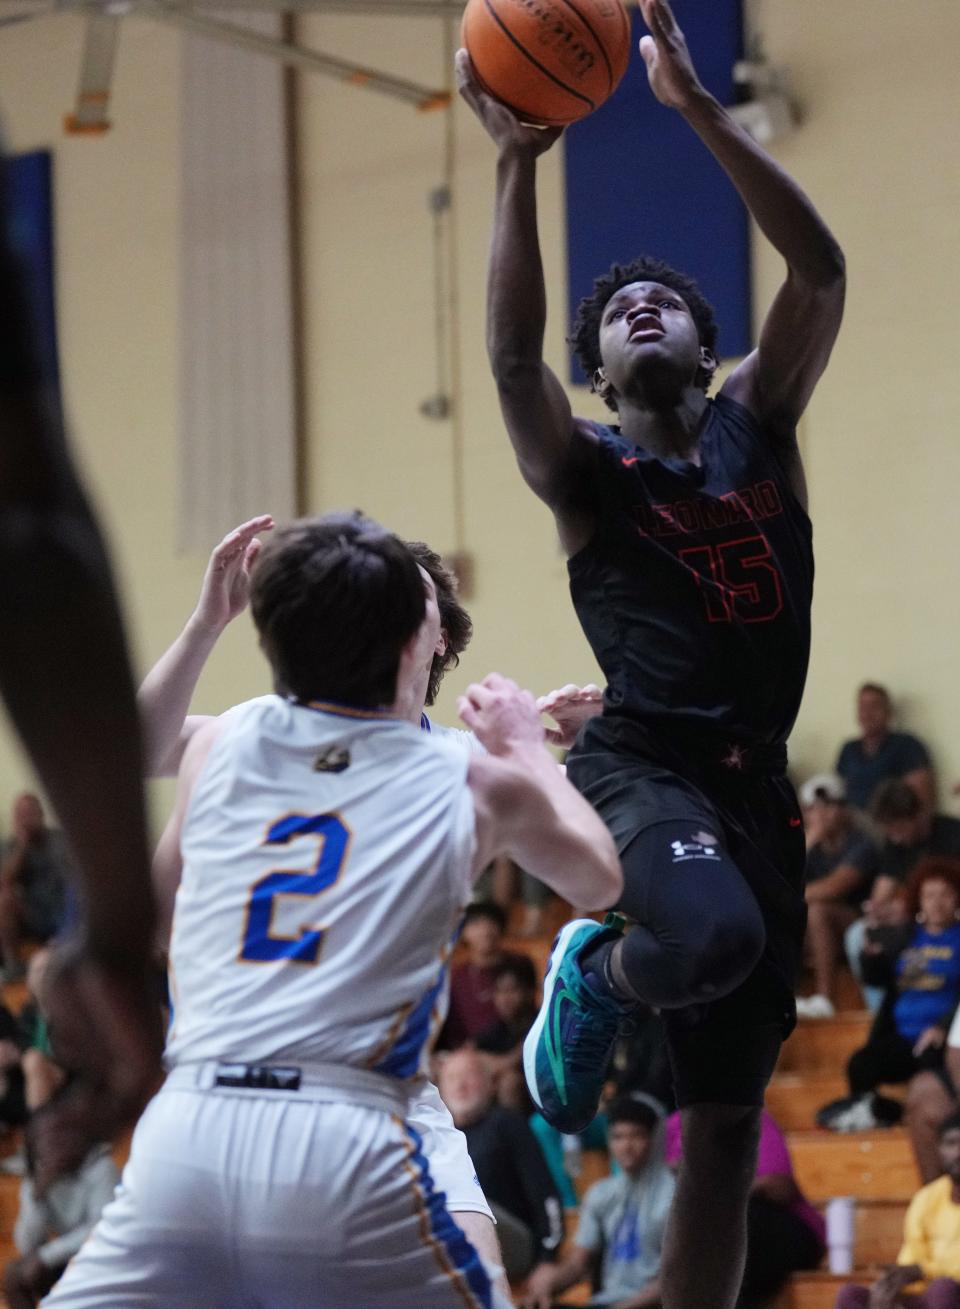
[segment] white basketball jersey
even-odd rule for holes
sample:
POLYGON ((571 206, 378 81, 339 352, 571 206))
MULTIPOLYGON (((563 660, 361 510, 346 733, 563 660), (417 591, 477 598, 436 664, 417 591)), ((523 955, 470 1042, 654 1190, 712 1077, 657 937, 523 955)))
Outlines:
POLYGON ((182 835, 183 875, 177 896, 170 952, 171 990, 174 1010, 167 1051, 169 1065, 198 1060, 333 1062, 368 1068, 401 1078, 417 1075, 446 1012, 449 955, 472 889, 475 818, 467 777, 469 752, 398 719, 329 705, 303 706, 269 695, 236 707, 210 751, 187 808, 182 835))

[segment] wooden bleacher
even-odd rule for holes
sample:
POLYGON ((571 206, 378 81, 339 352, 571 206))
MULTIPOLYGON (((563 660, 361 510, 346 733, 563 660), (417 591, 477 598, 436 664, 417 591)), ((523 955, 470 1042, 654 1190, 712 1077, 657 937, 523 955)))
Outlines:
MULTIPOLYGON (((834 1196, 853 1195, 856 1201, 855 1273, 849 1277, 821 1271, 796 1275, 768 1309, 833 1309, 839 1289, 848 1281, 872 1282, 883 1265, 893 1262, 900 1247, 906 1205, 921 1183, 907 1134, 902 1127, 840 1136, 817 1128, 814 1115, 822 1105, 847 1093, 845 1066, 851 1054, 865 1043, 872 1019, 862 1008, 858 988, 850 973, 843 972, 837 985, 841 1009, 833 1020, 801 1021, 785 1047, 767 1093, 767 1106, 787 1136, 798 1184, 811 1201, 822 1208, 834 1196)), ((554 910, 558 921, 550 921, 550 934, 531 940, 510 936, 508 948, 528 953, 542 976, 554 931, 564 920, 565 906, 554 910)), ((575 1186, 578 1196, 607 1171, 607 1158, 602 1152, 586 1151, 575 1186)), ((563 1294, 565 1302, 586 1305, 591 1290, 585 1284, 563 1294)), ((567 1212, 568 1241, 576 1228, 576 1209, 567 1212)), ((883 1087, 882 1093, 902 1100, 904 1087, 883 1087)))
MULTIPOLYGON (((768 1092, 767 1105, 786 1133, 799 1185, 811 1201, 822 1206, 833 1196, 852 1195, 857 1199, 856 1220, 855 1274, 849 1278, 821 1271, 796 1275, 769 1309, 832 1309, 839 1289, 849 1279, 867 1283, 875 1278, 879 1266, 894 1261, 899 1247, 906 1204, 921 1184, 907 1137, 902 1128, 840 1136, 816 1129, 814 1113, 822 1104, 845 1093, 844 1067, 850 1054, 864 1042, 869 1028, 869 1016, 851 1006, 834 1019, 800 1023, 784 1050, 768 1092)), ((554 932, 569 914, 565 905, 551 906, 545 933, 529 940, 512 934, 506 943, 509 949, 528 954, 542 977, 554 932)), ((19 1178, 0 1173, 0 1257, 4 1262, 15 1254, 12 1235, 18 1204, 19 1178)), ((578 1196, 607 1171, 607 1158, 601 1151, 585 1151, 576 1189, 578 1196)), ((3 1001, 16 1012, 25 1001, 25 989, 19 984, 3 989, 3 1001)), ((591 1289, 585 1283, 562 1296, 569 1304, 587 1304, 591 1289)), ((858 996, 851 977, 842 982, 841 1001, 850 1004, 858 996)), ((20 1142, 13 1137, 0 1144, 0 1157, 15 1150, 20 1142)), ((576 1209, 567 1213, 568 1241, 576 1228, 576 1209)), ((125 1141, 114 1151, 119 1165, 126 1155, 125 1141)), ((884 1088, 885 1093, 902 1096, 904 1088, 884 1088)))

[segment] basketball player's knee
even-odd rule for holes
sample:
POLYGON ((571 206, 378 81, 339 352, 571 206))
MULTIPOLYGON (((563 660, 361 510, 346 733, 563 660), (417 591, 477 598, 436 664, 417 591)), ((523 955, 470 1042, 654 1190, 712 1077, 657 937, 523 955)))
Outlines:
POLYGON ((738 912, 719 914, 709 922, 699 949, 690 961, 689 988, 694 1002, 702 1002, 723 997, 741 985, 753 971, 760 959, 765 945, 765 931, 762 917, 754 905, 744 905, 738 912))

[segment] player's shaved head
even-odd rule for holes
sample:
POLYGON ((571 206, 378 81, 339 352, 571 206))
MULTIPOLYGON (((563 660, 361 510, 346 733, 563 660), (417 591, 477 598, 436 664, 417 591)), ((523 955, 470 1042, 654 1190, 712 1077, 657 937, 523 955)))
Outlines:
POLYGON ((414 556, 398 538, 378 524, 358 513, 303 518, 277 530, 264 546, 254 570, 251 586, 251 610, 263 649, 274 671, 277 691, 302 701, 323 700, 364 707, 388 706, 394 701, 400 655, 425 618, 424 584, 414 556))

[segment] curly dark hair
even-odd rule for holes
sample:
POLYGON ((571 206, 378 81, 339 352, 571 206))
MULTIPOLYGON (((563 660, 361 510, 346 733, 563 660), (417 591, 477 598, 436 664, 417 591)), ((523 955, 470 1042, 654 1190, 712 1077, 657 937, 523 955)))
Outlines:
POLYGON ((426 695, 426 706, 432 706, 435 702, 443 676, 459 663, 459 656, 468 645, 473 633, 472 620, 457 598, 457 577, 444 563, 441 556, 423 542, 407 541, 406 545, 416 561, 432 579, 435 588, 442 628, 446 636, 446 649, 443 655, 434 655, 426 695))
MULTIPOLYGON (((642 256, 628 264, 613 264, 608 272, 595 280, 592 293, 580 301, 568 340, 585 372, 590 378, 602 364, 599 343, 600 324, 605 306, 618 290, 635 282, 646 281, 659 283, 672 289, 682 297, 690 311, 697 328, 700 344, 716 355, 718 331, 713 309, 694 280, 662 261, 650 256, 642 256)), ((608 406, 615 410, 617 405, 611 398, 605 397, 608 406)))

